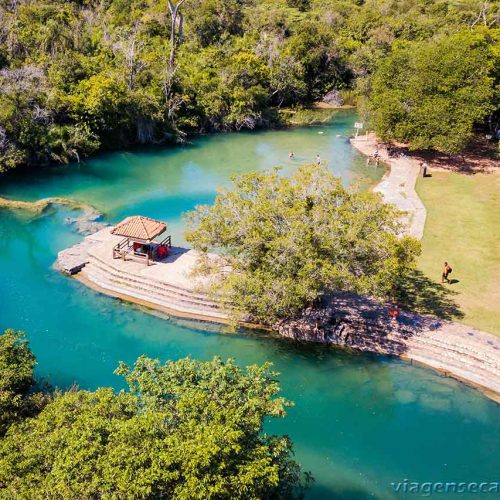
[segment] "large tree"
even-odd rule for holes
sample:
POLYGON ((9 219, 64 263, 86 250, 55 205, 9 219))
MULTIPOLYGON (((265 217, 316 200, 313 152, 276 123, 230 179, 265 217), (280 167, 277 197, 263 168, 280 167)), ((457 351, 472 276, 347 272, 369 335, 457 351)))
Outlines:
POLYGON ((433 149, 444 152, 457 153, 465 148, 472 136, 474 125, 483 121, 488 114, 494 110, 493 53, 490 46, 493 40, 481 34, 469 31, 431 41, 409 43, 395 49, 391 55, 379 65, 371 78, 369 96, 369 109, 373 125, 378 135, 383 139, 405 141, 414 149, 433 149))
POLYGON ((130 390, 118 392, 102 388, 94 392, 80 390, 57 394, 39 415, 11 427, 7 435, 0 443, 0 496, 7 498, 34 498, 34 492, 37 498, 149 498, 202 499, 295 498, 301 495, 304 483, 299 466, 291 459, 292 449, 288 438, 262 434, 264 420, 270 417, 283 417, 289 402, 278 396, 279 390, 276 378, 269 365, 252 366, 243 371, 231 361, 223 362, 216 358, 209 362, 199 362, 188 359, 161 364, 157 361, 141 356, 132 369, 122 364, 116 372, 126 377, 130 390))
POLYGON ((236 319, 250 313, 253 318, 267 325, 278 319, 292 316, 328 293, 339 291, 350 291, 387 297, 398 285, 399 281, 414 264, 414 259, 419 251, 419 242, 402 234, 401 213, 391 206, 383 203, 379 194, 344 189, 340 180, 325 167, 305 166, 298 169, 290 179, 281 175, 278 171, 250 173, 234 179, 233 189, 221 191, 213 206, 201 206, 186 216, 189 227, 185 238, 203 254, 211 250, 217 251, 222 259, 201 259, 199 272, 208 272, 220 277, 212 281, 212 294, 231 311, 236 319))

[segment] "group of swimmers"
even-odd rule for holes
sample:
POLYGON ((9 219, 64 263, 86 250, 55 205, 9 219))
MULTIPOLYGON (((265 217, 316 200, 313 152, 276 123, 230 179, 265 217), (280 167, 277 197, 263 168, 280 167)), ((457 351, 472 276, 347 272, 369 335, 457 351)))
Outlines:
MULTIPOLYGON (((318 152, 316 155, 316 165, 321 165, 322 163, 321 157, 320 156, 318 152)), ((288 156, 290 160, 296 159, 295 158, 295 154, 294 152, 290 152, 288 156)))

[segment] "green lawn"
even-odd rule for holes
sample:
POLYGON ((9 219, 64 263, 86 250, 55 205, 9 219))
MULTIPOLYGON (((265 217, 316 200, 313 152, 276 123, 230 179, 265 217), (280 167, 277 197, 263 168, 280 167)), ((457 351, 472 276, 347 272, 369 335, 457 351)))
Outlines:
POLYGON ((419 263, 420 270, 428 277, 439 282, 444 261, 448 261, 454 270, 450 276, 453 283, 445 286, 450 290, 450 298, 458 305, 464 316, 460 321, 500 336, 500 174, 486 174, 466 175, 444 172, 432 172, 432 177, 420 178, 417 183, 417 191, 428 211, 424 237, 422 241, 423 250, 419 263))

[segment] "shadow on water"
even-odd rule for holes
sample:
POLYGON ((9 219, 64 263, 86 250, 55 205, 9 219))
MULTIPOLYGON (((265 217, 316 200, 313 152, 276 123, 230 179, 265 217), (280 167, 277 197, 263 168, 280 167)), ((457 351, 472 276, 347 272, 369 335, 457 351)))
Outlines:
MULTIPOLYGON (((416 270, 401 281, 397 298, 400 304, 405 308, 421 314, 432 315, 443 320, 455 320, 463 318, 464 314, 460 309, 458 305, 452 298, 458 294, 439 283, 427 277, 420 270, 416 270)), ((456 284, 459 280, 453 280, 456 284)))

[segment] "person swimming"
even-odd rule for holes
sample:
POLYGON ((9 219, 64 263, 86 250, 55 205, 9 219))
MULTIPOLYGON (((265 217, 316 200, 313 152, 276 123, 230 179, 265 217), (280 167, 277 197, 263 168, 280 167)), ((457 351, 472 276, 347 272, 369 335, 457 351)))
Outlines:
POLYGON ((292 152, 290 152, 288 156, 290 158, 288 159, 293 159, 295 158, 295 154, 292 152))

